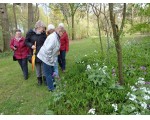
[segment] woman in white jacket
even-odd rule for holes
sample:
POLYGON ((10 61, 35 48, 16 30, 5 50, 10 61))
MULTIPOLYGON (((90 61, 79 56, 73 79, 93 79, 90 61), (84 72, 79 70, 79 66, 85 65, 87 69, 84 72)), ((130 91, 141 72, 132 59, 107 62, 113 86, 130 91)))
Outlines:
POLYGON ((37 56, 43 63, 44 72, 46 77, 46 80, 49 91, 53 91, 55 88, 53 84, 54 78, 52 76, 54 70, 54 66, 57 61, 55 60, 57 59, 55 59, 58 54, 60 47, 60 37, 62 36, 63 32, 62 28, 60 27, 59 27, 54 31, 56 32, 54 32, 48 36, 40 50, 37 56))

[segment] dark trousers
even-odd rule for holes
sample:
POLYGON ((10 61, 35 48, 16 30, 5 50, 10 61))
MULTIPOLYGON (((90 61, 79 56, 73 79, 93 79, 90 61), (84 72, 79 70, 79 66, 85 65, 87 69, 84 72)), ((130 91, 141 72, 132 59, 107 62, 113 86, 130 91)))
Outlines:
POLYGON ((28 63, 27 58, 23 59, 19 59, 18 62, 22 70, 24 77, 25 80, 28 79, 28 63))
POLYGON ((60 51, 60 55, 58 57, 58 61, 60 66, 62 70, 65 70, 66 68, 66 57, 65 59, 66 55, 66 51, 64 50, 65 51, 60 51))
POLYGON ((52 76, 54 71, 54 67, 46 64, 43 62, 44 73, 46 78, 47 85, 49 90, 54 90, 55 88, 53 83, 54 81, 54 77, 52 76))

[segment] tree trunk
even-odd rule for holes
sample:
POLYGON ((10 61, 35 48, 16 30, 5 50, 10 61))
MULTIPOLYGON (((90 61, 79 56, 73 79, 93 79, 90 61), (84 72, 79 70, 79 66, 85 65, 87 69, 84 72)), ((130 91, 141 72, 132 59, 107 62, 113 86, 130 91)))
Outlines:
POLYGON ((72 14, 72 40, 76 39, 75 38, 74 29, 74 14, 72 14))
POLYGON ((119 80, 120 85, 123 85, 124 84, 123 77, 123 73, 122 60, 122 48, 120 42, 119 38, 120 39, 117 35, 115 39, 114 37, 115 41, 115 45, 117 54, 118 68, 119 80))
POLYGON ((32 28, 33 28, 34 19, 33 12, 33 8, 32 3, 28 3, 28 30, 32 28))
POLYGON ((109 59, 110 52, 109 51, 110 47, 109 38, 109 21, 106 15, 106 11, 105 7, 106 8, 104 3, 104 17, 106 21, 107 24, 105 28, 106 28, 106 32, 107 40, 107 56, 109 63, 110 61, 110 57, 109 59))
POLYGON ((97 15, 97 20, 98 26, 99 38, 101 47, 102 57, 103 55, 103 48, 101 36, 101 31, 100 26, 99 17, 97 15))
POLYGON ((131 26, 133 26, 134 15, 134 11, 133 4, 131 4, 131 26))
POLYGON ((87 37, 89 37, 89 6, 87 2, 87 37))
POLYGON ((14 17, 15 25, 15 29, 17 29, 17 22, 16 13, 15 6, 16 6, 14 2, 13 5, 13 9, 14 17))
POLYGON ((4 45, 3 43, 4 47, 3 46, 4 49, 2 50, 6 51, 10 49, 9 47, 10 41, 10 37, 9 26, 8 15, 7 10, 6 3, 1 3, 0 6, 0 11, 1 9, 0 14, 1 24, 2 28, 3 40, 4 45))
POLYGON ((123 70, 122 63, 122 50, 120 42, 120 36, 123 30, 125 18, 126 12, 126 4, 124 4, 123 13, 123 17, 121 25, 120 30, 118 28, 115 22, 115 16, 112 14, 114 14, 113 11, 113 3, 109 3, 110 18, 111 24, 113 31, 113 35, 115 43, 116 50, 117 54, 118 70, 119 78, 119 82, 122 86, 124 83, 123 76, 123 72, 122 68, 123 70))

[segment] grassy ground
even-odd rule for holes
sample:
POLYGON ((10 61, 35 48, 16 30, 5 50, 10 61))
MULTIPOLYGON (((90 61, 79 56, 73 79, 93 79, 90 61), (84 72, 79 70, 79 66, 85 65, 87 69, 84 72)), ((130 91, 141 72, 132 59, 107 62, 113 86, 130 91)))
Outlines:
MULTIPOLYGON (((5 55, 1 55, 0 62, 0 113, 3 114, 45 114, 46 111, 50 101, 51 95, 53 93, 48 92, 46 86, 43 85, 39 87, 37 83, 35 72, 31 72, 31 66, 29 63, 29 78, 26 82, 23 78, 21 70, 18 63, 13 61, 12 60, 12 56, 8 54, 5 55)), ((86 39, 84 40, 83 40, 71 43, 69 52, 67 55, 67 71, 69 72, 70 69, 72 64, 76 58, 76 57, 80 58, 80 56, 91 52, 98 46, 92 42, 91 39, 86 39)), ((63 77, 63 75, 60 76, 63 77)))
MULTIPOLYGON (((42 114, 46 114, 49 105, 52 101, 51 102, 52 93, 47 91, 47 87, 43 85, 38 87, 35 72, 31 72, 31 64, 29 64, 29 78, 26 82, 23 78, 21 70, 18 63, 12 61, 12 55, 10 54, 3 54, 5 55, 0 55, 0 113, 3 114, 19 114, 23 115, 30 114, 28 115, 35 114, 33 115, 42 114)), ((70 47, 69 53, 67 53, 67 73, 71 72, 75 63, 75 61, 81 59, 84 55, 88 54, 92 54, 94 50, 100 51, 100 47, 98 38, 96 37, 91 37, 91 38, 80 40, 73 42, 71 42, 70 47)), ((126 37, 126 38, 122 40, 122 44, 133 39, 133 37, 126 37)), ((113 40, 111 43, 111 52, 115 52, 113 40)), ((115 55, 114 54, 110 54, 110 58, 116 59, 115 55)), ((62 79, 66 76, 60 72, 60 75, 62 79)), ((106 42, 104 42, 105 49, 104 49, 106 52, 106 42)), ((140 38, 139 38, 135 40, 140 40, 140 38)), ((107 41, 104 38, 103 41, 107 41)), ((70 80, 67 81, 71 81, 71 78, 70 80)), ((61 81, 58 82, 61 83, 61 81)))

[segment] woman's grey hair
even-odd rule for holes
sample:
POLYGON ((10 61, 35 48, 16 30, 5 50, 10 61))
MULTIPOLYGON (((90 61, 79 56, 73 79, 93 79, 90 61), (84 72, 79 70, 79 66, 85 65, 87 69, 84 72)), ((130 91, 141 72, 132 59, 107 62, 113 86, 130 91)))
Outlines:
POLYGON ((36 28, 42 27, 46 27, 46 25, 44 24, 45 23, 40 20, 36 22, 35 27, 36 28))

